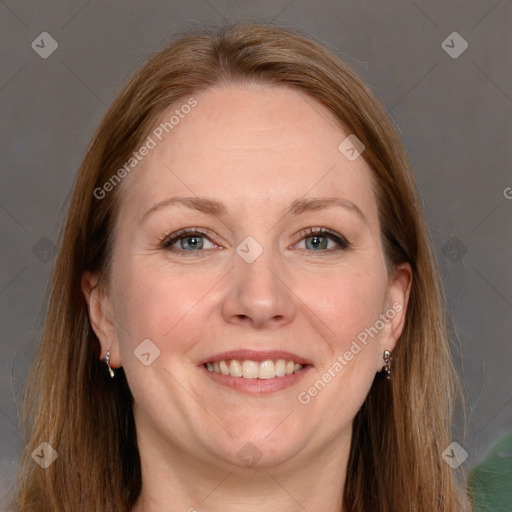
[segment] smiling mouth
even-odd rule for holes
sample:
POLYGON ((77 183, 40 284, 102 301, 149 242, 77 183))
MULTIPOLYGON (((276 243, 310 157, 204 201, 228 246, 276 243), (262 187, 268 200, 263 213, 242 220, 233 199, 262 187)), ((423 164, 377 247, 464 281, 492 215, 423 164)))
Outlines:
POLYGON ((240 360, 232 359, 205 363, 204 365, 209 372, 220 374, 227 376, 249 379, 257 379, 266 380, 301 372, 306 365, 300 364, 290 360, 281 359, 273 360, 270 359, 259 362, 251 360, 240 360))

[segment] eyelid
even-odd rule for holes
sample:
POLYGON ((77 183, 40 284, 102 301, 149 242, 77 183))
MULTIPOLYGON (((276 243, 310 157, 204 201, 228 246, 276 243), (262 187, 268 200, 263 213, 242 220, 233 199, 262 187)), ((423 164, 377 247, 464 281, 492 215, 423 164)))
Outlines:
MULTIPOLYGON (((322 227, 308 227, 298 232, 294 237, 299 239, 294 244, 294 246, 309 236, 318 235, 327 237, 334 241, 340 247, 335 249, 322 250, 317 253, 329 253, 346 250, 352 247, 352 243, 344 236, 328 228, 322 227)), ((187 238, 185 235, 189 234, 189 236, 196 234, 203 236, 216 245, 218 245, 215 241, 215 236, 208 230, 204 228, 183 228, 173 233, 161 235, 160 246, 165 249, 169 249, 172 245, 183 238, 187 238)), ((205 250, 195 251, 185 251, 177 250, 174 252, 191 253, 196 253, 205 252, 205 250)), ((304 251, 314 253, 317 251, 304 251)))
MULTIPOLYGON (((339 249, 335 249, 320 251, 317 252, 321 253, 323 252, 325 253, 334 252, 338 250, 346 250, 352 247, 352 243, 343 235, 339 233, 328 228, 322 227, 310 227, 300 231, 296 236, 300 238, 297 243, 301 241, 305 238, 309 236, 317 235, 326 236, 332 239, 339 245, 339 249)), ((314 253, 315 251, 307 251, 314 253)))
POLYGON ((169 248, 173 244, 181 239, 187 237, 183 235, 189 234, 190 237, 195 234, 199 234, 209 239, 212 243, 216 243, 215 240, 215 236, 208 230, 204 228, 184 228, 169 234, 163 234, 160 238, 160 244, 162 248, 169 248))

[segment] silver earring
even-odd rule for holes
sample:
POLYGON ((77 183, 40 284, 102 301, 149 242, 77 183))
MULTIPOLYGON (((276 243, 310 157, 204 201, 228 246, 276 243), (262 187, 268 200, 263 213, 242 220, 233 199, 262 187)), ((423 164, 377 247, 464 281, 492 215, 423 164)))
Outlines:
POLYGON ((109 373, 111 378, 114 378, 114 372, 111 366, 110 365, 110 351, 111 350, 107 349, 106 358, 106 365, 107 363, 109 373))
POLYGON ((384 368, 387 374, 385 378, 390 379, 391 377, 391 366, 393 358, 392 354, 389 350, 385 350, 383 358, 386 364, 384 368))

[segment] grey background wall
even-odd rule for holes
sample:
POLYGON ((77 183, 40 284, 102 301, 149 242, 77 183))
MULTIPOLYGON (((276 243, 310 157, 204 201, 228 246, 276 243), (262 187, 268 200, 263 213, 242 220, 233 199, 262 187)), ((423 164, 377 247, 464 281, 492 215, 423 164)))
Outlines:
POLYGON ((509 0, 469 1, 315 1, 297 0, 259 1, 196 0, 190 1, 8 1, 0 2, 0 20, 2 71, 0 79, 1 124, 0 225, 2 240, 0 249, 0 490, 2 496, 11 485, 15 464, 22 445, 18 427, 16 401, 40 335, 44 309, 44 289, 54 261, 55 247, 73 179, 95 127, 127 77, 153 52, 159 50, 173 34, 192 28, 239 20, 273 22, 302 29, 346 58, 369 82, 402 132, 430 223, 459 340, 454 343, 454 355, 465 386, 468 403, 465 438, 460 420, 454 439, 470 454, 464 464, 469 469, 484 457, 492 442, 512 428, 511 338, 512 302, 511 271, 512 197, 511 146, 512 122, 511 32, 512 4, 509 0))

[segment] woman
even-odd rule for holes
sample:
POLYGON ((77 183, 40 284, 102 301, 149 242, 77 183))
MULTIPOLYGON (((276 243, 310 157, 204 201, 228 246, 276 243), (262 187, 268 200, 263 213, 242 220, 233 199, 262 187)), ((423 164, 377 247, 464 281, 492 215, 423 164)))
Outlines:
POLYGON ((290 30, 248 25, 181 38, 156 55, 133 77, 109 109, 90 146, 77 178, 51 289, 51 299, 41 347, 27 384, 26 411, 27 446, 20 464, 20 483, 14 510, 63 511, 293 510, 361 512, 462 511, 463 495, 442 453, 450 443, 450 413, 458 386, 448 347, 441 286, 418 197, 401 141, 386 113, 356 73, 323 47, 290 30))

